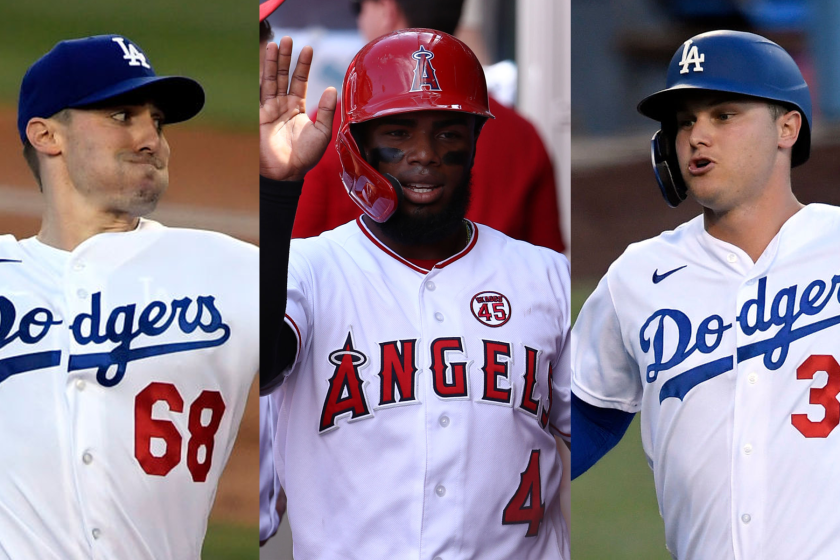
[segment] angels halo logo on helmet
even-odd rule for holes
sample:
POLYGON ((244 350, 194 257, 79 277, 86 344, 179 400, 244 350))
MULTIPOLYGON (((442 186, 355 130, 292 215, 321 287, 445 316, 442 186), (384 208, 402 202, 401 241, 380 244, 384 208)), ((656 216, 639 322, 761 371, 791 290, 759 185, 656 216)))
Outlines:
POLYGON ((489 109, 489 101, 483 69, 472 51, 462 42, 448 34, 436 30, 416 28, 400 30, 374 40, 360 50, 349 65, 342 87, 341 122, 335 144, 342 168, 341 179, 351 199, 374 221, 381 223, 389 219, 397 209, 402 188, 394 177, 380 173, 366 161, 352 133, 351 126, 385 116, 421 111, 453 111, 477 115, 480 127, 489 118, 494 118, 489 109), (429 62, 435 58, 435 69, 429 62), (420 87, 415 89, 415 79, 420 87))
POLYGON ((661 128, 653 137, 651 143, 652 164, 659 188, 668 205, 674 208, 686 198, 687 191, 676 156, 674 127, 675 103, 686 91, 705 91, 737 94, 780 104, 798 110, 804 118, 799 136, 792 149, 791 168, 803 164, 809 158, 812 117, 810 92, 799 68, 791 56, 779 45, 761 36, 745 32, 719 30, 700 34, 683 43, 673 56, 668 68, 666 88, 643 99, 636 108, 640 113, 661 123, 661 128))

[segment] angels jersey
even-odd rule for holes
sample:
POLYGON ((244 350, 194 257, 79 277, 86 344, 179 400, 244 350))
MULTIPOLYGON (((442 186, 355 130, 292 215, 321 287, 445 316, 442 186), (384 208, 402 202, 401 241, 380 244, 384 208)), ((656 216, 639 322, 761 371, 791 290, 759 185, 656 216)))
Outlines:
POLYGON ((472 239, 463 251, 427 270, 406 261, 382 245, 359 219, 315 238, 292 241, 289 269, 287 319, 298 337, 299 350, 278 399, 278 425, 274 448, 276 468, 286 494, 296 558, 549 559, 568 558, 568 533, 560 511, 559 490, 562 469, 554 435, 570 438, 568 338, 569 326, 569 262, 558 253, 509 238, 489 228, 472 224, 472 239))
POLYGON ((0 237, 0 470, 0 559, 198 559, 217 483, 234 442, 250 385, 258 368, 258 249, 217 233, 167 228, 146 219, 133 232, 96 234, 69 253, 42 244, 33 238, 18 242, 9 235, 0 237))
POLYGON ((840 325, 840 209, 812 203, 790 218, 755 263, 739 248, 710 236, 704 229, 702 216, 654 239, 632 245, 611 267, 581 312, 572 334, 573 371, 572 390, 579 398, 595 406, 641 413, 643 446, 653 472, 669 550, 679 559, 792 559, 827 560, 840 557, 840 485, 836 482, 840 459, 840 325))

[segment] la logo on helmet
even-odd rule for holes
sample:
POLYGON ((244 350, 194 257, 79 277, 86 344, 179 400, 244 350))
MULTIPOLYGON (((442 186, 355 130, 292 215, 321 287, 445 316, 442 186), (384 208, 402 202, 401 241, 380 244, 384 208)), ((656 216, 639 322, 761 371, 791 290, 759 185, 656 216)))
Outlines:
POLYGON ((150 68, 145 56, 142 52, 138 50, 136 46, 129 42, 127 46, 124 37, 113 37, 112 41, 118 44, 121 48, 124 54, 123 59, 128 60, 130 66, 142 66, 146 68, 150 68))
POLYGON ((415 66, 411 92, 419 91, 423 91, 424 88, 428 87, 429 91, 442 91, 437 80, 435 70, 431 63, 431 59, 435 57, 432 52, 427 50, 421 45, 419 50, 414 52, 411 57, 418 61, 415 66))
POLYGON ((685 42, 681 60, 679 64, 681 68, 680 74, 685 74, 689 72, 689 65, 694 64, 693 71, 702 72, 703 68, 699 64, 705 61, 705 55, 699 53, 697 45, 691 46, 693 41, 690 39, 685 42))

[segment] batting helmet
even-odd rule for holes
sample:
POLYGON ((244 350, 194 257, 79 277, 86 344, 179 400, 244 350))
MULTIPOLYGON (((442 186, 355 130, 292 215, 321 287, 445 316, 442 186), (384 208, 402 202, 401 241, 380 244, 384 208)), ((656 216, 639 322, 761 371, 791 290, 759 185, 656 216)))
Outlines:
POLYGON ((797 166, 807 161, 810 151, 810 134, 812 122, 811 100, 808 86, 795 62, 787 52, 777 44, 759 35, 743 32, 720 30, 700 34, 686 41, 676 52, 670 62, 667 78, 667 88, 645 98, 636 106, 640 113, 661 123, 662 127, 653 137, 651 143, 652 161, 656 178, 663 195, 670 206, 675 207, 686 198, 687 191, 676 157, 673 129, 676 103, 684 92, 700 90, 733 93, 775 102, 800 111, 804 121, 797 140, 792 150, 791 166, 797 166))
POLYGON ((351 131, 352 125, 389 115, 428 110, 456 111, 476 115, 480 119, 479 128, 492 115, 489 110, 489 102, 484 72, 477 58, 464 43, 445 33, 429 29, 404 29, 381 37, 371 42, 359 51, 348 68, 342 87, 341 122, 336 141, 336 146, 342 167, 342 181, 351 198, 372 219, 380 223, 386 221, 396 210, 403 188, 391 175, 384 176, 366 161, 351 131))
POLYGON ((260 3, 259 9, 260 13, 260 23, 264 20, 274 12, 285 0, 265 0, 260 3))

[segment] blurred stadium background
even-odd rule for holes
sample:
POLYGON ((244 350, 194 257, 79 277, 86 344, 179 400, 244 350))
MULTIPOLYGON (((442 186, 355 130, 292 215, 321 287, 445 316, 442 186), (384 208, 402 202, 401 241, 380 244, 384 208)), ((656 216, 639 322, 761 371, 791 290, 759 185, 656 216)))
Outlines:
MULTIPOLYGON (((22 238, 35 235, 40 221, 41 195, 23 160, 15 123, 18 89, 27 67, 60 40, 96 34, 115 33, 127 35, 144 49, 158 74, 184 74, 199 80, 206 90, 207 103, 203 112, 192 121, 166 129, 172 149, 170 189, 153 217, 169 225, 193 227, 222 231, 251 242, 258 242, 257 119, 257 8, 249 2, 222 0, 216 2, 145 0, 141 3, 106 0, 78 0, 74 2, 31 0, 25 2, 3 2, 0 8, 0 231, 22 238)), ((202 557, 207 560, 258 558, 258 413, 256 390, 252 390, 237 442, 219 487, 202 557)))
MULTIPOLYGON (((735 29, 763 34, 786 48, 799 64, 810 86, 815 108, 811 161, 793 172, 793 188, 800 201, 840 204, 840 191, 836 186, 836 163, 840 153, 838 120, 840 116, 840 66, 836 63, 840 50, 840 3, 832 0, 592 0, 574 3, 572 11, 572 147, 571 154, 573 268, 573 303, 579 308, 613 260, 630 244, 673 228, 701 212, 699 206, 689 200, 676 210, 669 209, 661 198, 650 167, 649 142, 658 125, 636 113, 635 106, 644 96, 664 87, 667 65, 679 46, 694 34, 715 29, 735 29)), ((638 417, 620 444, 599 463, 572 484, 572 547, 574 560, 654 560, 671 558, 665 548, 663 524, 658 512, 652 475, 641 447, 638 417)))
MULTIPOLYGON (((570 147, 570 24, 571 0, 466 0, 457 35, 474 50, 484 66, 491 92, 496 99, 515 108, 535 125, 554 163, 562 234, 566 245, 570 247, 570 170, 567 164, 570 147)), ((309 95, 311 109, 325 87, 334 86, 339 90, 349 62, 366 42, 358 31, 350 0, 288 0, 269 18, 276 42, 286 34, 294 39, 293 61, 304 45, 312 46, 315 54, 310 74, 309 95)), ((292 543, 287 521, 285 517, 278 534, 262 548, 260 556, 262 560, 291 560, 292 543)), ((515 161, 503 161, 500 165, 516 165, 515 161)))

